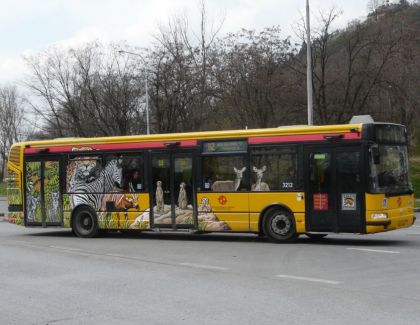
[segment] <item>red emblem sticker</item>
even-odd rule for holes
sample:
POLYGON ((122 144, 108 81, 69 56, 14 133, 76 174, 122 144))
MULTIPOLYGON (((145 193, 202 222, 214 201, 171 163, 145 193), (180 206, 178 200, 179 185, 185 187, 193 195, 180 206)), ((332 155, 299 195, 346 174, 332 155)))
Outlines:
POLYGON ((227 199, 226 196, 222 195, 220 196, 219 196, 218 200, 221 205, 225 205, 227 203, 227 199))
POLYGON ((397 201, 398 207, 401 207, 402 203, 402 201, 401 197, 398 197, 397 201))
POLYGON ((324 211, 329 209, 328 206, 328 194, 324 193, 316 193, 318 194, 313 194, 313 210, 317 210, 324 211))

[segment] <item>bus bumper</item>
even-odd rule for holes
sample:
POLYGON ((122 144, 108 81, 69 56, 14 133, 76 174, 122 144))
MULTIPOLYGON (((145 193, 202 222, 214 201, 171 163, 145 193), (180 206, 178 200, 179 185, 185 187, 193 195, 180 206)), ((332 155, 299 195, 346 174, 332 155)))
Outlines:
POLYGON ((24 213, 22 212, 8 212, 6 218, 6 220, 10 223, 18 225, 24 225, 24 213))
POLYGON ((366 233, 375 233, 393 230, 410 227, 414 224, 416 218, 413 213, 409 215, 398 216, 391 217, 387 219, 381 220, 366 220, 366 233))

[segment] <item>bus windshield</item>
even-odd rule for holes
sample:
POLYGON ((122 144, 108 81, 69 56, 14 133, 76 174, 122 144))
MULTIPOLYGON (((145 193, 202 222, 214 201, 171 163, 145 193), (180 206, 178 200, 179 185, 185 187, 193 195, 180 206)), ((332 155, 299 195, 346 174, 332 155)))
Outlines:
POLYGON ((371 190, 374 193, 396 194, 411 191, 411 186, 408 175, 408 160, 407 145, 379 145, 379 164, 374 158, 374 154, 372 153, 370 158, 371 190))

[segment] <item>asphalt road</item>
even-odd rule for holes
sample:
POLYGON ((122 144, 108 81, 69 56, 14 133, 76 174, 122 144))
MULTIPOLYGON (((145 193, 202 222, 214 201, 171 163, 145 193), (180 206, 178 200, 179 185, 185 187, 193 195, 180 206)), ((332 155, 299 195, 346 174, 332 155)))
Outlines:
POLYGON ((131 235, 111 234, 95 239, 74 238, 70 231, 57 229, 28 229, 2 222, 0 228, 0 324, 323 324, 420 324, 420 226, 416 225, 408 229, 368 236, 354 235, 331 235, 320 242, 313 242, 303 237, 295 244, 272 244, 258 239, 252 235, 174 235, 152 234, 131 235))

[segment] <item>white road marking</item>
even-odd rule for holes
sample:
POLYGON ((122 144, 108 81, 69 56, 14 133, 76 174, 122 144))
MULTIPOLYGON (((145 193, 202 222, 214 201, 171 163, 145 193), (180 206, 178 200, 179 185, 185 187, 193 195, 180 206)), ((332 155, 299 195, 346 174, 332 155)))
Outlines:
POLYGON ((76 251, 81 251, 81 249, 74 248, 70 247, 58 246, 51 246, 53 245, 49 246, 49 248, 57 249, 61 250, 76 251))
POLYGON ((364 251, 368 252, 381 253, 394 254, 398 254, 401 252, 397 251, 383 250, 372 249, 358 248, 347 248, 345 249, 352 250, 364 251))
POLYGON ((134 257, 135 258, 127 256, 118 254, 106 253, 108 254, 104 254, 104 256, 114 257, 124 259, 137 259, 134 257))
POLYGON ((289 275, 279 274, 281 275, 276 275, 276 277, 297 280, 305 281, 322 283, 326 284, 330 284, 337 285, 341 283, 340 281, 329 280, 323 279, 314 278, 306 277, 295 276, 289 275))
POLYGON ((185 266, 196 268, 212 270, 216 270, 221 271, 228 270, 228 268, 224 267, 209 265, 202 264, 188 263, 179 263, 180 265, 185 266))

